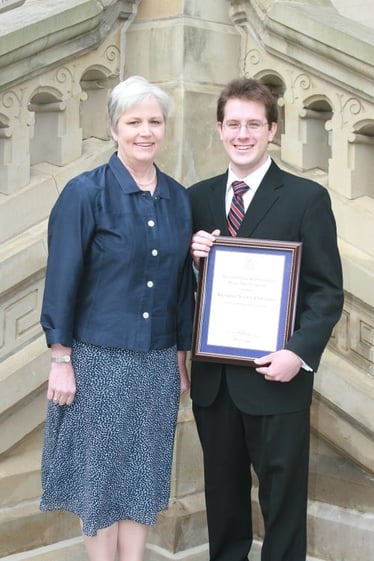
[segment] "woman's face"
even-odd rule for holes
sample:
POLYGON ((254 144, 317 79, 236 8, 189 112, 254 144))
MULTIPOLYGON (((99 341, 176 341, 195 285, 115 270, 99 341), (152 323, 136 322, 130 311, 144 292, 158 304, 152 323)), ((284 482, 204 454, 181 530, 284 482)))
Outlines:
POLYGON ((118 146, 118 155, 124 164, 132 167, 144 163, 153 162, 163 143, 165 136, 165 121, 160 104, 155 98, 150 98, 135 106, 122 114, 115 129, 112 129, 112 135, 118 146))

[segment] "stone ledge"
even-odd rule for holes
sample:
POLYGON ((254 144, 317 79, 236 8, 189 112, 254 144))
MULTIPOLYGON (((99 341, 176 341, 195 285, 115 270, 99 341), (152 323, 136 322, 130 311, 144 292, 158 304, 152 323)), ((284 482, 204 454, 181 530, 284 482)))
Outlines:
MULTIPOLYGON (((1 244, 0 253, 0 266, 2 273, 0 279, 0 294, 4 294, 34 275, 38 274, 45 267, 47 256, 46 238, 47 226, 47 220, 44 221, 6 242, 1 244)), ((12 217, 8 217, 10 222, 12 217)))
POLYGON ((40 497, 41 491, 41 482, 40 471, 43 435, 44 431, 44 425, 42 425, 15 446, 7 453, 3 454, 0 458, 0 507, 9 507, 15 505, 24 501, 33 500, 40 497))
POLYGON ((21 81, 44 72, 53 65, 61 64, 67 59, 76 56, 96 47, 105 38, 119 16, 121 8, 121 2, 115 2, 114 6, 104 7, 102 2, 94 0, 44 0, 42 6, 38 9, 35 3, 16 8, 17 18, 14 9, 2 15, 0 30, 0 64, 1 70, 0 88, 10 87, 21 81))
POLYGON ((342 17, 330 3, 324 6, 313 5, 305 0, 297 3, 279 2, 272 2, 272 7, 267 13, 267 23, 264 35, 267 49, 277 52, 277 56, 286 57, 290 64, 293 60, 297 65, 314 71, 318 67, 318 72, 329 80, 347 87, 346 74, 350 73, 349 88, 361 93, 365 92, 368 99, 373 99, 373 95, 370 91, 369 85, 373 71, 374 47, 372 30, 360 24, 342 17), (326 49, 329 49, 329 58, 326 57, 326 49), (365 82, 367 87, 362 87, 365 82))
POLYGON ((315 393, 311 411, 311 422, 315 432, 332 444, 334 448, 340 450, 356 464, 361 466, 369 473, 374 473, 374 418, 372 405, 374 398, 374 385, 371 377, 353 366, 341 357, 327 349, 324 354, 321 367, 315 377, 315 393))
MULTIPOLYGON (((339 242, 343 271, 344 281, 344 287, 347 292, 357 297, 366 304, 374 309, 374 293, 373 289, 374 275, 374 256, 367 253, 351 244, 340 239, 339 242)), ((364 222, 363 226, 369 226, 369 222, 362 216, 359 220, 359 214, 354 204, 350 207, 354 214, 349 214, 349 222, 353 219, 352 228, 361 229, 361 221, 364 222)), ((374 215, 372 215, 370 228, 373 229, 374 215)), ((365 242, 370 244, 371 234, 366 238, 365 242)), ((340 223, 343 217, 336 216, 340 223)), ((348 213, 345 219, 348 220, 348 213)))
POLYGON ((1 429, 0 454, 4 453, 30 433, 44 421, 46 405, 45 384, 49 367, 48 354, 43 335, 39 338, 7 359, 0 363, 0 419, 1 429))
POLYGON ((47 218, 51 208, 57 197, 57 193, 55 181, 52 177, 33 176, 27 186, 13 194, 8 196, 0 195, 0 216, 2 227, 1 226, 0 243, 9 242, 13 243, 12 238, 21 234, 47 218))
POLYGON ((313 548, 312 553, 317 556, 330 561, 348 559, 346 560, 368 561, 374 558, 374 513, 361 513, 355 510, 345 509, 340 508, 334 505, 329 505, 315 501, 309 503, 308 510, 308 543, 313 543, 313 548))
POLYGON ((69 538, 80 536, 80 527, 77 518, 72 514, 60 511, 50 512, 39 512, 39 499, 29 501, 24 501, 16 506, 0 508, 0 557, 20 552, 54 543, 69 538))
POLYGON ((309 467, 309 499, 316 501, 336 505, 337 507, 353 509, 359 512, 370 512, 374 514, 374 494, 373 477, 349 460, 339 455, 337 451, 323 441, 319 434, 316 437, 312 431, 311 440, 311 449, 309 467))
MULTIPOLYGON (((28 560, 39 561, 86 561, 87 557, 81 536, 59 542, 52 545, 25 552, 3 557, 1 561, 24 561, 28 560)), ((145 554, 144 561, 208 561, 209 557, 208 552, 208 544, 191 548, 179 554, 173 554, 161 548, 147 544, 145 554)), ((249 561, 260 561, 261 549, 261 541, 254 540, 249 558, 249 561)), ((323 560, 308 556, 306 561, 321 561, 323 560)))
MULTIPOLYGON (((10 559, 61 560, 78 561, 79 543, 74 540, 72 552, 69 544, 55 544, 56 541, 79 535, 79 528, 76 517, 68 513, 59 512, 39 513, 39 499, 35 499, 20 503, 11 508, 0 508, 0 555, 48 544, 53 544, 38 551, 26 552, 10 559), (52 553, 60 555, 54 558, 50 557, 52 553)), ((354 509, 343 508, 334 504, 328 504, 310 499, 308 507, 309 553, 330 561, 343 558, 354 559, 357 552, 362 560, 371 558, 374 530, 374 513, 367 513, 354 509)), ((171 502, 169 509, 160 515, 158 524, 150 531, 146 561, 159 561, 170 559, 192 561, 207 561, 206 551, 206 524, 203 493, 198 494, 171 502)), ((262 536, 262 523, 259 509, 257 493, 255 487, 252 501, 254 521, 254 530, 257 537, 262 536)), ((345 481, 347 490, 353 477, 345 481)), ((335 473, 336 477, 340 477, 342 473, 335 473)), ((254 555, 252 561, 260 559, 254 555)), ((319 475, 324 478, 324 472, 319 475)))
POLYGON ((4 419, 0 417, 1 429, 1 433, 0 454, 7 451, 29 434, 44 421, 45 417, 46 402, 46 387, 42 386, 26 399, 18 403, 16 407, 7 414, 4 419))
POLYGON ((39 338, 0 363, 0 415, 4 413, 26 397, 39 389, 42 384, 46 381, 49 369, 49 358, 43 334, 39 338))
MULTIPOLYGON (((61 167, 46 163, 40 163, 31 167, 31 179, 29 184, 12 195, 0 195, 0 219, 1 223, 0 242, 2 244, 7 241, 11 244, 15 243, 17 248, 17 240, 13 239, 23 233, 26 235, 22 239, 27 245, 27 237, 32 236, 34 230, 27 231, 48 218, 50 211, 58 196, 67 182, 76 175, 106 162, 114 151, 114 146, 112 141, 97 140, 92 138, 82 142, 82 157, 66 165, 61 167)), ((8 246, 0 251, 12 252, 12 246, 8 246)), ((38 232, 44 239, 45 233, 38 232)))

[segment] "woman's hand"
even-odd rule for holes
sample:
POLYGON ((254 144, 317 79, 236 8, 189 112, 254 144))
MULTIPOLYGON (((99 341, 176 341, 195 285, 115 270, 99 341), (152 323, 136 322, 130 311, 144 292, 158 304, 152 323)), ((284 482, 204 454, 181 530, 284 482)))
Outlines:
POLYGON ((178 366, 179 370, 180 380, 180 393, 181 395, 187 391, 188 391, 190 387, 190 383, 187 371, 186 362, 186 355, 187 355, 186 351, 177 351, 178 366))
POLYGON ((47 399, 52 400, 54 404, 63 405, 71 405, 74 399, 76 391, 76 384, 74 371, 71 363, 52 363, 50 369, 47 395, 47 399))
MULTIPOLYGON (((47 395, 47 399, 58 405, 71 405, 74 399, 76 391, 76 383, 74 370, 71 362, 53 362, 52 361, 49 376, 47 395)), ((58 344, 51 345, 52 357, 60 357, 66 355, 71 355, 71 348, 58 344)))

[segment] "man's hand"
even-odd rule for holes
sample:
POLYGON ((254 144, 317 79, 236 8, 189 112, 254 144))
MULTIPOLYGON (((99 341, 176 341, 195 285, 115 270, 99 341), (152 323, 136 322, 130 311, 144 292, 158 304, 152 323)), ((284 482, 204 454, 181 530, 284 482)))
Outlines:
POLYGON ((272 353, 255 360, 256 367, 256 371, 260 374, 264 375, 264 378, 269 381, 288 382, 294 378, 300 371, 302 365, 302 361, 294 352, 284 349, 279 351, 272 353))
POLYGON ((201 257, 207 257, 216 237, 220 235, 220 229, 215 229, 211 234, 205 231, 201 230, 195 233, 192 238, 191 247, 191 254, 193 258, 195 266, 198 270, 201 257))

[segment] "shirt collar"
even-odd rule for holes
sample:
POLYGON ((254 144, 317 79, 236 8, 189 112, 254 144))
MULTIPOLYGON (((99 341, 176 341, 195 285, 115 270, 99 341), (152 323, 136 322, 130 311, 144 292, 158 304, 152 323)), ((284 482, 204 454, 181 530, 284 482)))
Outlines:
POLYGON ((266 160, 260 167, 250 174, 243 178, 238 178, 233 171, 230 164, 228 169, 227 192, 232 188, 231 186, 233 182, 238 180, 243 181, 248 185, 249 185, 252 191, 256 192, 271 164, 271 159, 269 155, 266 160))
MULTIPOLYGON (((124 192, 128 194, 133 193, 143 193, 136 184, 131 175, 118 157, 116 152, 114 153, 109 160, 109 164, 124 192)), ((154 194, 161 198, 170 198, 170 189, 165 174, 161 172, 157 166, 156 166, 158 182, 154 194)))

